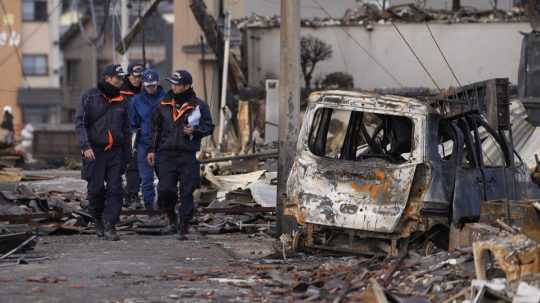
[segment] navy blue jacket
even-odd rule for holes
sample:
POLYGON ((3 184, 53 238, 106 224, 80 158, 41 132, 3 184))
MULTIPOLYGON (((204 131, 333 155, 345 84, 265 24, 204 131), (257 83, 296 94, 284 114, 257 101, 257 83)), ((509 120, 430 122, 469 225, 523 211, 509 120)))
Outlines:
POLYGON ((156 94, 150 95, 143 89, 141 93, 132 98, 129 108, 129 113, 130 123, 132 131, 137 132, 137 144, 143 144, 149 147, 151 140, 152 114, 159 104, 161 100, 165 95, 165 92, 160 85, 156 94))
POLYGON ((202 138, 212 134, 214 127, 209 108, 206 102, 196 97, 195 93, 191 89, 187 92, 185 100, 172 100, 170 92, 163 98, 153 114, 152 123, 152 141, 148 152, 195 152, 200 150, 202 138), (198 105, 201 115, 199 125, 194 126, 194 132, 192 136, 185 135, 183 130, 187 123, 187 118, 192 111, 196 109, 198 105))
POLYGON ((129 143, 130 131, 128 113, 128 105, 123 96, 121 95, 115 98, 109 99, 98 88, 92 88, 83 94, 75 118, 75 127, 81 150, 83 151, 91 148, 95 151, 100 149, 103 150, 108 150, 114 147, 119 147, 123 148, 125 153, 129 153, 129 143))

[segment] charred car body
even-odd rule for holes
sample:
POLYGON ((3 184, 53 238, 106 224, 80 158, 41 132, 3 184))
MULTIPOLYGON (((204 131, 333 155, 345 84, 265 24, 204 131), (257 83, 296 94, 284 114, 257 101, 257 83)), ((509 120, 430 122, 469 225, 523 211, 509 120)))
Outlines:
MULTIPOLYGON (((494 94, 493 102, 488 101, 487 85, 483 84, 483 97, 470 98, 465 102, 460 101, 460 94, 443 100, 423 101, 402 97, 340 91, 321 92, 312 95, 303 122, 298 141, 296 158, 288 179, 284 218, 292 222, 300 245, 308 248, 337 250, 358 253, 378 253, 396 255, 407 248, 408 241, 413 234, 426 232, 441 227, 457 226, 479 220, 482 202, 499 200, 510 201, 540 198, 539 186, 532 182, 530 173, 512 146, 508 114, 508 100, 494 94)), ((472 87, 478 93, 479 87, 472 87)))

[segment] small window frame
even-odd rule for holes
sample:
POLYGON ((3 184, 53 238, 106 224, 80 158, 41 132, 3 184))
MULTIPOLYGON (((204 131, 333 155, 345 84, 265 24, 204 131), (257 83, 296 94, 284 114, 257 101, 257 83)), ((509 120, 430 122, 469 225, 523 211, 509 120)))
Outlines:
POLYGON ((23 54, 22 59, 23 63, 22 61, 23 74, 26 76, 48 76, 49 74, 49 68, 48 55, 46 54, 23 54), (36 65, 37 59, 43 59, 44 65, 44 70, 37 70, 36 65), (33 64, 31 68, 27 68, 29 63, 33 64), (27 62, 28 60, 32 60, 34 62, 27 62))

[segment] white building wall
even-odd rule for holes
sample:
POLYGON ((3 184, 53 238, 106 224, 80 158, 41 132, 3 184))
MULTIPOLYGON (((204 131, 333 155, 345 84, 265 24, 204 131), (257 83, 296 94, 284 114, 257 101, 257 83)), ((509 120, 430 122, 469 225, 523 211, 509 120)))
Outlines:
MULTIPOLYGON (((335 71, 344 71, 353 75, 356 87, 364 89, 383 88, 394 88, 400 86, 369 58, 354 41, 355 40, 366 49, 394 75, 404 87, 435 87, 390 23, 378 25, 371 32, 362 27, 346 27, 302 28, 302 35, 313 35, 332 45, 334 57, 317 65, 314 79, 335 71), (355 39, 350 38, 344 33, 343 29, 349 32, 355 39)), ((462 84, 498 77, 508 77, 512 83, 517 83, 517 74, 520 56, 522 32, 530 31, 529 23, 493 23, 491 24, 430 24, 431 29, 462 84)), ((270 29, 251 29, 249 35, 248 50, 249 78, 251 84, 262 84, 266 78, 275 78, 279 73, 279 27, 270 29)), ((440 87, 456 86, 457 84, 440 55, 424 24, 398 24, 399 28, 432 74, 440 87)))

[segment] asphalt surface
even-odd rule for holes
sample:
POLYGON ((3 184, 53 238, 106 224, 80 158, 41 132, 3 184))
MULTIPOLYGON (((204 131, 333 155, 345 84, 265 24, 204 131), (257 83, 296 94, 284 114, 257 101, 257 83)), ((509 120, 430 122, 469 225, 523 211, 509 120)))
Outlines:
POLYGON ((220 302, 242 302, 265 301, 252 291, 207 279, 205 275, 192 277, 192 273, 217 273, 217 276, 226 277, 228 272, 234 272, 240 264, 250 258, 259 258, 270 251, 260 240, 257 245, 246 235, 229 236, 225 235, 206 237, 196 234, 190 236, 190 241, 178 241, 172 236, 144 236, 132 234, 123 236, 121 241, 111 242, 98 239, 93 235, 53 236, 42 238, 33 251, 18 256, 24 256, 29 260, 29 264, 0 263, 0 302, 5 303, 36 302, 220 302), (35 261, 31 258, 46 257, 46 260, 35 261))

